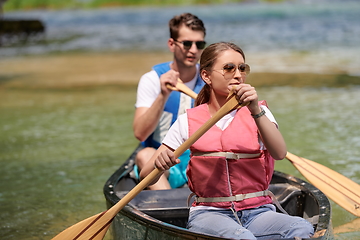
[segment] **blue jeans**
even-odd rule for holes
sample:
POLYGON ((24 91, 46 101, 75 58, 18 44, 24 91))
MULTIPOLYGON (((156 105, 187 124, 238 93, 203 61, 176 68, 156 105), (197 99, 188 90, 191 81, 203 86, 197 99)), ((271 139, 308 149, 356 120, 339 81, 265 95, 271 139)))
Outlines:
POLYGON ((187 228, 191 231, 201 233, 228 238, 237 239, 268 239, 291 238, 297 237, 304 238, 308 238, 312 236, 314 232, 313 226, 306 220, 300 217, 292 216, 281 213, 277 213, 274 206, 271 204, 267 204, 257 208, 249 209, 236 212, 238 220, 231 209, 217 210, 205 210, 201 209, 190 212, 188 224, 187 228))

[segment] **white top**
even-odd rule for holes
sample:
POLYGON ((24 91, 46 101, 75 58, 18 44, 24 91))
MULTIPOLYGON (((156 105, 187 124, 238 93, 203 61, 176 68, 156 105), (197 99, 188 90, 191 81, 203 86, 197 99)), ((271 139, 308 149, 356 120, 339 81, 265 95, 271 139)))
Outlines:
MULTIPOLYGON (((188 133, 189 133, 188 128, 188 122, 187 113, 180 115, 178 118, 171 127, 163 140, 163 143, 173 149, 176 149, 184 142, 189 138, 188 133)), ((216 124, 216 126, 223 130, 230 124, 234 117, 236 113, 236 109, 219 120, 216 124)), ((262 105, 261 108, 265 110, 265 115, 270 121, 274 123, 278 126, 276 121, 273 115, 269 109, 265 106, 262 105)), ((261 147, 261 151, 262 150, 266 149, 260 138, 259 139, 259 143, 261 147)))

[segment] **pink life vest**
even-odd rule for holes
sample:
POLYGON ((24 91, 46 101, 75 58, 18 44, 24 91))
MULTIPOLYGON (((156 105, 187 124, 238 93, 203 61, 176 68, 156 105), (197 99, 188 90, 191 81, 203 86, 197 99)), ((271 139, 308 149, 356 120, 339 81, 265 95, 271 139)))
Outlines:
MULTIPOLYGON (((244 107, 236 111, 236 115, 228 127, 223 131, 215 125, 210 129, 190 147, 191 153, 191 158, 187 169, 188 183, 190 190, 195 193, 197 197, 206 198, 228 197, 242 194, 253 193, 267 190, 271 180, 274 169, 274 160, 267 151, 260 150, 260 145, 258 141, 258 129, 254 120, 248 108, 244 107), (232 159, 216 156, 193 156, 200 152, 202 153, 211 152, 226 152, 252 154, 259 153, 258 157, 252 158, 232 159)), ((272 203, 271 197, 267 195, 248 198, 241 201, 213 202, 194 202, 191 206, 196 206, 200 205, 224 208, 229 208, 234 207, 236 211, 257 207, 265 204, 272 203)), ((211 117, 206 103, 188 110, 187 111, 189 130, 189 137, 211 117)), ((265 100, 261 105, 266 105, 265 100)))

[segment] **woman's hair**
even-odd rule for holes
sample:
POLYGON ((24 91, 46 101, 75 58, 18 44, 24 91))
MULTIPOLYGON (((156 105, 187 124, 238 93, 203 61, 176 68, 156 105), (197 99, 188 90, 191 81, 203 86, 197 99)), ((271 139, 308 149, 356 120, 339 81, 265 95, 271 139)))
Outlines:
MULTIPOLYGON (((219 43, 214 43, 205 48, 203 52, 202 53, 200 60, 200 74, 204 71, 211 73, 214 64, 219 55, 223 52, 227 50, 233 50, 240 53, 244 59, 245 62, 245 55, 242 49, 235 44, 230 42, 217 42, 219 43)), ((195 106, 208 102, 210 98, 210 92, 211 90, 210 85, 206 84, 204 86, 199 93, 195 101, 195 106)))
POLYGON ((179 36, 179 28, 183 25, 189 28, 194 31, 199 31, 203 32, 205 38, 206 32, 206 30, 202 20, 200 19, 196 16, 190 13, 183 13, 183 14, 175 16, 169 21, 170 38, 172 38, 176 41, 179 36))

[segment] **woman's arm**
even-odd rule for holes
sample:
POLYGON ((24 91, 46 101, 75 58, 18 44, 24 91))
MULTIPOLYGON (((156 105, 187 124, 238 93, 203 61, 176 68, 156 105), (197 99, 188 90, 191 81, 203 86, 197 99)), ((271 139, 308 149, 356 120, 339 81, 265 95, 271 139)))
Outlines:
POLYGON ((140 173, 140 177, 141 181, 143 179, 155 169, 153 168, 158 168, 163 173, 157 177, 150 185, 151 185, 157 182, 160 177, 164 172, 164 171, 177 164, 180 163, 180 160, 175 158, 173 151, 175 151, 163 144, 157 149, 157 150, 151 158, 145 165, 141 171, 140 173))
POLYGON ((255 121, 259 130, 259 133, 262 141, 272 157, 277 160, 281 160, 281 159, 285 158, 287 151, 286 145, 282 135, 275 124, 271 122, 265 115, 258 118, 254 118, 255 121))
POLYGON ((274 159, 279 160, 285 158, 287 151, 285 142, 282 135, 275 124, 271 122, 268 118, 261 113, 263 110, 258 104, 258 96, 256 91, 254 87, 248 84, 239 84, 235 89, 239 101, 244 103, 249 102, 248 108, 250 111, 258 128, 261 139, 270 154, 274 159))

